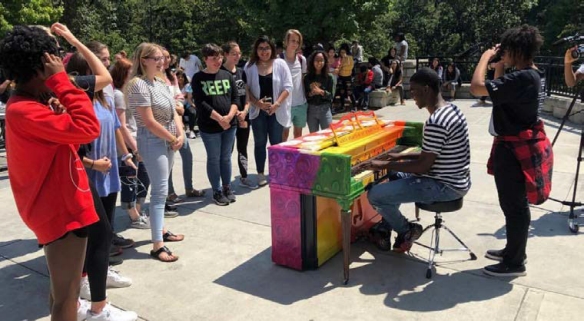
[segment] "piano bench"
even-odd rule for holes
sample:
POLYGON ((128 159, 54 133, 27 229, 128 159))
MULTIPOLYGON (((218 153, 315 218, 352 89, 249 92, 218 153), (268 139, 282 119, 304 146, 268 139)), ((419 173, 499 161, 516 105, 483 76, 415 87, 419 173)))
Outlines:
POLYGON ((437 253, 441 255, 446 251, 467 251, 470 255, 470 260, 477 260, 476 256, 462 240, 444 224, 441 213, 452 212, 460 210, 463 204, 463 197, 455 200, 443 202, 437 202, 429 204, 415 203, 415 210, 416 218, 419 222, 419 213, 420 209, 435 213, 434 223, 424 228, 422 234, 431 229, 432 230, 432 234, 430 246, 425 245, 415 241, 415 243, 425 248, 429 249, 428 267, 426 273, 426 278, 430 279, 432 276, 432 267, 435 266, 435 256, 437 253), (440 248, 440 231, 443 228, 463 246, 460 248, 440 248))

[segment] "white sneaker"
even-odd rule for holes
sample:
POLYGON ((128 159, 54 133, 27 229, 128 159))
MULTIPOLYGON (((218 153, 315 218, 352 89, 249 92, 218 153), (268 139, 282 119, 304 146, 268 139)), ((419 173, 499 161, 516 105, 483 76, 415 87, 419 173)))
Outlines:
POLYGON ((190 131, 192 132, 189 132, 188 137, 191 139, 195 139, 196 137, 196 135, 194 131, 190 131))
POLYGON ((107 275, 106 288, 119 288, 128 287, 132 284, 132 280, 130 278, 122 276, 116 271, 112 269, 109 267, 107 275))
POLYGON ((149 218, 145 215, 140 215, 138 219, 134 221, 135 220, 131 220, 130 228, 143 229, 150 229, 150 225, 149 218))
POLYGON ((88 309, 89 311, 91 307, 91 303, 88 301, 83 299, 79 299, 79 304, 77 310, 77 321, 85 321, 88 313, 88 309))
POLYGON ((260 187, 264 186, 268 184, 266 177, 264 174, 258 174, 258 184, 260 187))
POLYGON ((90 301, 91 299, 90 284, 89 286, 88 277, 86 276, 84 277, 82 277, 80 287, 80 296, 82 299, 90 301))
POLYGON ((95 314, 90 311, 87 314, 86 321, 137 321, 138 316, 135 312, 129 311, 125 311, 112 306, 108 302, 100 314, 95 314))

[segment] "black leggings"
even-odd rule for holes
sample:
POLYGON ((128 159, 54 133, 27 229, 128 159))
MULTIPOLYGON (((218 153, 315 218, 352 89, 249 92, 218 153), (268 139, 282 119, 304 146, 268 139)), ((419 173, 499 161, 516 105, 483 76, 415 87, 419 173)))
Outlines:
POLYGON ((250 130, 249 125, 251 121, 247 120, 248 126, 247 128, 238 127, 236 133, 236 141, 238 156, 238 164, 240 173, 242 178, 246 178, 248 175, 248 159, 247 148, 250 134, 250 130))
POLYGON ((87 272, 91 293, 91 302, 97 302, 106 300, 106 286, 107 274, 109 263, 109 253, 112 242, 112 229, 107 216, 106 211, 98 194, 92 182, 89 183, 92 194, 94 205, 100 221, 93 224, 88 227, 88 239, 85 262, 83 272, 87 272))
POLYGON ((117 192, 113 193, 112 193, 105 197, 100 197, 101 201, 105 210, 106 215, 112 230, 113 232, 114 224, 114 217, 117 198, 118 193, 117 192))

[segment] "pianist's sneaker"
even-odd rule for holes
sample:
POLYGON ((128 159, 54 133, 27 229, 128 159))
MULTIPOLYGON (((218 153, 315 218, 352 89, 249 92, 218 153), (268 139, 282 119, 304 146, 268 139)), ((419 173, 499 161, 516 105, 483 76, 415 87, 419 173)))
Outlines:
POLYGON ((399 233, 397 237, 393 246, 393 251, 399 253, 404 253, 410 251, 413 244, 421 235, 423 231, 423 227, 419 224, 415 223, 409 223, 410 229, 403 233, 399 233))

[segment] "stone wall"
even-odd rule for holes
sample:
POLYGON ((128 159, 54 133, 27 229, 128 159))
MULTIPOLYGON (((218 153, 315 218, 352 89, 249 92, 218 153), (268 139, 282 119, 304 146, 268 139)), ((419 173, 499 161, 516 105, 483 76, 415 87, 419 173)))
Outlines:
MULTIPOLYGON (((572 100, 571 98, 556 96, 552 95, 551 97, 546 97, 544 104, 543 111, 552 114, 556 118, 562 119, 565 115, 567 111, 572 100)), ((568 119, 572 122, 578 124, 584 124, 584 104, 580 102, 580 99, 578 99, 573 108, 568 119)))
MULTIPOLYGON (((416 60, 407 60, 404 64, 404 73, 403 84, 406 98, 411 99, 409 91, 410 87, 410 80, 411 76, 415 73, 416 69, 416 60)), ((470 84, 463 84, 461 87, 457 88, 456 99, 471 99, 476 98, 470 94, 470 84)), ((442 93, 445 98, 450 98, 450 92, 446 89, 443 88, 442 93)))

